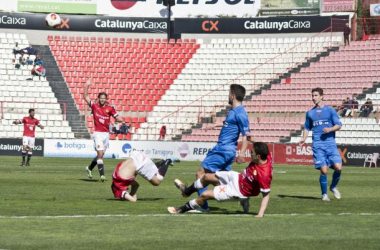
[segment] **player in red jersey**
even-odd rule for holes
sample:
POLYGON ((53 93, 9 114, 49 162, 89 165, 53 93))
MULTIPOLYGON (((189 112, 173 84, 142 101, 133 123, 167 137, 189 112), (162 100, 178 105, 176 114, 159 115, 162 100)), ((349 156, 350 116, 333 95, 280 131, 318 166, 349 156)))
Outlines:
POLYGON ((24 124, 23 140, 22 161, 22 162, 21 166, 30 166, 30 159, 31 159, 34 146, 35 142, 35 127, 37 126, 42 129, 44 128, 34 116, 35 114, 35 110, 33 109, 29 109, 29 116, 25 117, 21 120, 17 120, 13 121, 13 124, 24 124), (25 164, 25 159, 27 152, 27 147, 28 149, 28 156, 27 161, 25 164))
POLYGON ((162 182, 166 173, 168 169, 169 165, 172 165, 172 160, 170 159, 162 160, 154 164, 151 159, 141 152, 133 151, 128 158, 124 161, 118 164, 112 176, 113 180, 111 188, 114 194, 114 197, 119 199, 126 200, 134 202, 137 201, 137 197, 136 193, 139 187, 139 185, 135 180, 137 174, 141 175, 145 179, 149 181, 152 185, 157 186, 162 182), (131 186, 129 193, 128 191, 128 187, 131 186))
POLYGON ((107 148, 109 144, 109 128, 111 115, 116 121, 121 123, 122 119, 118 115, 115 109, 110 105, 106 103, 107 99, 107 94, 104 92, 100 92, 98 95, 98 102, 92 102, 88 96, 88 89, 91 84, 90 78, 88 79, 85 86, 84 94, 84 98, 87 103, 92 110, 93 116, 94 118, 95 130, 93 133, 93 138, 97 155, 86 169, 89 178, 92 179, 92 170, 97 164, 99 172, 101 181, 103 182, 105 181, 104 166, 103 157, 107 148))
MULTIPOLYGON (((218 171, 215 173, 207 173, 193 183, 195 188, 191 192, 185 193, 185 186, 180 180, 176 179, 175 182, 176 186, 181 190, 184 197, 188 197, 194 192, 210 184, 217 186, 212 190, 207 190, 199 197, 188 202, 183 207, 168 207, 168 211, 171 213, 184 213, 199 207, 203 205, 206 200, 214 199, 218 201, 224 201, 234 199, 246 200, 251 196, 258 196, 261 192, 263 196, 259 213, 254 217, 263 217, 269 201, 269 196, 271 185, 273 168, 272 163, 272 157, 266 144, 261 142, 254 142, 251 157, 252 160, 248 167, 240 174, 235 171, 218 171)), ((247 214, 249 207, 249 203, 246 203, 248 206, 243 208, 247 214)))

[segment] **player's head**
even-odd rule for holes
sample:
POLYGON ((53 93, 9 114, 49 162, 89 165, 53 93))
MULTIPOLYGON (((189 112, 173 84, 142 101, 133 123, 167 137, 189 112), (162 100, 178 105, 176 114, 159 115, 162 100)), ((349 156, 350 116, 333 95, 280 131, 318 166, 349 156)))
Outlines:
POLYGON ((312 92, 312 99, 315 105, 318 105, 323 99, 323 89, 318 87, 317 88, 313 88, 311 92, 312 92))
POLYGON ((346 23, 346 27, 349 27, 349 23, 346 23))
POLYGON ((107 94, 104 92, 100 92, 98 95, 98 98, 100 105, 103 105, 101 106, 105 105, 107 98, 107 94))
POLYGON ((35 109, 29 109, 29 112, 28 110, 30 117, 34 117, 35 111, 35 109))
POLYGON ((233 100, 238 100, 236 101, 242 102, 245 96, 245 93, 246 91, 244 87, 240 85, 236 84, 232 84, 230 85, 229 98, 229 104, 231 105, 233 104, 233 100))
POLYGON ((269 149, 266 143, 260 142, 257 142, 253 143, 253 146, 251 154, 251 160, 256 163, 260 164, 266 161, 269 154, 269 149))

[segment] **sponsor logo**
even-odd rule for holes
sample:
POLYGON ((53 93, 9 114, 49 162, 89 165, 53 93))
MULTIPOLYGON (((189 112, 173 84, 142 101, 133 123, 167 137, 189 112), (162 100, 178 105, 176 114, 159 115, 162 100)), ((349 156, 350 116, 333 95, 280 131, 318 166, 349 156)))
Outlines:
POLYGON ((70 29, 70 27, 68 23, 70 19, 69 18, 65 19, 61 18, 61 25, 56 29, 64 29, 62 28, 70 29))
POLYGON ((170 150, 160 150, 152 149, 153 154, 156 155, 161 155, 165 157, 169 155, 172 155, 170 156, 174 155, 174 152, 170 150))
POLYGON ((57 142, 55 146, 58 149, 64 149, 62 148, 69 149, 75 149, 79 150, 84 149, 86 148, 86 144, 73 142, 66 143, 68 142, 63 142, 63 145, 61 142, 57 142))
POLYGON ((295 146, 297 147, 290 146, 286 146, 285 153, 287 155, 294 155, 292 154, 301 155, 305 155, 310 156, 308 155, 313 155, 312 148, 311 146, 295 146))
POLYGON ((213 21, 209 20, 211 21, 204 21, 202 24, 202 30, 208 32, 209 32, 213 31, 218 32, 219 30, 217 26, 219 22, 220 21, 213 21))
POLYGON ((211 149, 212 148, 194 148, 193 151, 193 155, 204 155, 208 153, 211 149))
POLYGON ((292 155, 292 146, 286 146, 286 155, 292 155))
POLYGON ((0 24, 18 25, 26 25, 26 20, 25 18, 15 17, 12 16, 12 17, 5 15, 4 15, 0 17, 0 24))
MULTIPOLYGON (((251 0, 224 0, 225 3, 229 5, 236 5, 240 3, 241 1, 245 5, 251 4, 255 4, 255 1, 251 0)), ((199 0, 177 0, 176 3, 176 5, 188 5, 190 4, 195 5, 199 5, 199 0)), ((200 4, 205 4, 207 5, 216 4, 218 3, 218 0, 209 0, 204 3, 202 1, 200 4)), ((157 0, 156 3, 157 4, 161 5, 163 4, 163 0, 157 0)), ((223 1, 219 1, 220 2, 224 1, 222 0, 223 1)))
MULTIPOLYGON (((113 7, 119 10, 125 10, 130 8, 134 6, 137 2, 137 1, 125 0, 111 0, 111 5, 112 3, 113 7)), ((147 2, 144 0, 138 0, 138 1, 145 2, 147 2)))
POLYGON ((189 148, 189 147, 186 143, 181 145, 180 145, 178 149, 178 151, 181 157, 184 158, 190 153, 189 148))
POLYGON ((378 15, 380 15, 380 5, 376 5, 373 10, 374 13, 378 15))
POLYGON ((291 10, 291 14, 296 15, 300 12, 297 10, 291 10))
POLYGON ((338 151, 339 149, 339 153, 341 157, 343 162, 346 163, 347 161, 346 157, 345 157, 347 150, 347 148, 344 148, 343 151, 339 148, 338 151))
POLYGON ((346 149, 348 148, 344 148, 343 150, 339 148, 339 153, 342 158, 343 162, 346 163, 347 161, 347 159, 365 159, 368 155, 372 156, 372 154, 370 152, 369 154, 360 152, 351 152, 346 149))
MULTIPOLYGON (((20 151, 20 153, 22 149, 22 145, 3 144, 0 144, 0 150, 9 151, 20 151)), ((35 146, 34 145, 33 150, 39 151, 42 151, 42 146, 38 145, 39 146, 35 146)))
POLYGON ((132 151, 132 147, 129 143, 125 143, 122 147, 122 149, 123 153, 128 154, 132 151))
POLYGON ((96 19, 95 22, 95 26, 98 28, 118 28, 135 30, 136 29, 167 29, 167 23, 165 22, 153 22, 146 20, 142 22, 140 21, 131 21, 113 20, 105 19, 107 20, 96 19))
POLYGON ((302 28, 306 29, 310 29, 311 24, 310 21, 297 21, 293 20, 280 22, 274 21, 261 21, 255 20, 257 21, 246 21, 244 24, 244 28, 247 29, 275 29, 281 31, 279 30, 288 29, 302 29, 302 28))

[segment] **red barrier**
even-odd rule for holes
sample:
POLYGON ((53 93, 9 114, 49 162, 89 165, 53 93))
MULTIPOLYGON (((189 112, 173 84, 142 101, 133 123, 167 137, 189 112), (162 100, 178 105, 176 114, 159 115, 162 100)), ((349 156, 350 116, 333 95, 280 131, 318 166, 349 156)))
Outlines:
MULTIPOLYGON (((307 145, 299 146, 295 144, 268 144, 269 149, 272 153, 274 164, 301 165, 314 165, 313 160, 312 145, 307 145)), ((245 154, 245 158, 246 162, 249 162, 252 148, 252 144, 249 144, 245 154)), ((238 154, 240 153, 241 143, 239 143, 237 153, 238 154)))

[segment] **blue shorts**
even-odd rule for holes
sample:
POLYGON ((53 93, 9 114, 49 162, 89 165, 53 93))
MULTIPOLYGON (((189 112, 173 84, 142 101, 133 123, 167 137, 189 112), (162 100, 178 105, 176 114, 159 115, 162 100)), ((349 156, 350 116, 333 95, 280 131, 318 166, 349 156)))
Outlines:
POLYGON ((226 149, 224 149, 218 146, 216 146, 210 151, 209 151, 206 157, 202 163, 201 165, 205 170, 209 170, 210 172, 214 173, 217 171, 228 171, 230 170, 236 156, 236 149, 232 148, 226 149))
POLYGON ((336 145, 325 145, 321 146, 313 146, 313 158, 316 170, 322 167, 323 166, 327 166, 331 168, 333 167, 333 164, 338 163, 342 164, 342 160, 337 147, 336 145))

